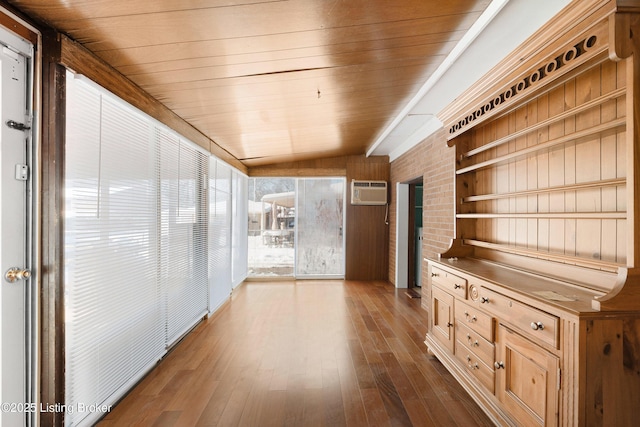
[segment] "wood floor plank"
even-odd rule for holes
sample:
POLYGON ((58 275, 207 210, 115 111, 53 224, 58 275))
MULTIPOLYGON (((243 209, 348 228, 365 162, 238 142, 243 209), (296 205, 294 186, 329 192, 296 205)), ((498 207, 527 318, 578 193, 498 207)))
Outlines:
POLYGON ((333 427, 337 427, 346 426, 347 424, 344 407, 344 404, 341 392, 340 384, 324 387, 322 390, 323 408, 324 411, 323 416, 325 425, 333 427))
POLYGON ((350 340, 349 345, 354 366, 360 389, 372 389, 377 387, 371 369, 361 345, 361 342, 357 340, 350 340))
POLYGON ((286 392, 286 398, 284 411, 283 426, 290 427, 303 426, 304 412, 304 401, 305 395, 303 390, 289 389, 286 392))
POLYGON ((338 371, 341 393, 343 403, 344 415, 347 426, 364 426, 368 425, 364 404, 358 382, 356 373, 350 356, 348 357, 342 357, 337 359, 338 371))
POLYGON ((121 426, 245 426, 250 427, 313 426, 348 427, 411 426, 491 426, 491 422, 464 390, 437 360, 428 354, 423 343, 428 318, 418 300, 409 298, 385 282, 339 281, 314 281, 248 282, 234 291, 231 300, 212 316, 201 323, 186 337, 99 423, 98 427, 121 426))
POLYGON ((378 364, 373 364, 372 368, 378 389, 387 414, 389 418, 390 425, 396 427, 411 426, 412 424, 408 414, 404 406, 401 398, 391 378, 384 365, 378 364))
POLYGON ((380 391, 376 388, 367 389, 361 390, 364 405, 367 418, 367 425, 384 427, 391 426, 390 418, 383 401, 380 391))
POLYGON ((273 370, 260 370, 258 373, 259 378, 254 382, 248 395, 244 406, 242 410, 240 419, 237 425, 242 426, 250 426, 259 425, 261 418, 261 413, 264 408, 264 402, 266 399, 269 389, 269 385, 273 376, 273 370))
POLYGON ((253 424, 254 426, 258 425, 266 427, 278 427, 284 425, 284 421, 286 398, 286 391, 282 390, 270 390, 266 393, 263 404, 261 408, 259 418, 260 419, 259 424, 253 424))
MULTIPOLYGON (((421 400, 417 399, 415 400, 409 400, 403 402, 411 420, 413 426, 428 427, 439 427, 440 425, 435 423, 435 422, 431 417, 427 409, 421 400)), ((472 424, 466 424, 470 426, 474 424, 472 424)))

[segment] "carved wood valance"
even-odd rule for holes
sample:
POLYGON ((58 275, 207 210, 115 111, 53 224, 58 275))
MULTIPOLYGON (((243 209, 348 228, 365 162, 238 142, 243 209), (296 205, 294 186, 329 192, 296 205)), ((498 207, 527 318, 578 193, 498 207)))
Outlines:
POLYGON ((638 34, 634 34, 630 29, 633 18, 640 9, 637 4, 630 2, 581 1, 573 3, 523 43, 519 49, 515 51, 498 64, 463 95, 447 107, 438 115, 448 132, 447 139, 451 140, 472 128, 521 104, 548 85, 586 63, 605 56, 615 60, 628 57, 637 43, 638 34))

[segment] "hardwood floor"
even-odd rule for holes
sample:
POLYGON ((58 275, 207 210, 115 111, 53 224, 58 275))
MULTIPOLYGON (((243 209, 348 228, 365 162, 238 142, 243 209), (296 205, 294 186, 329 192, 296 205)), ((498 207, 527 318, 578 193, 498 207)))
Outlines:
POLYGON ((402 290, 396 291, 390 284, 377 282, 330 281, 288 281, 284 282, 248 282, 235 291, 230 302, 191 333, 102 420, 100 427, 131 425, 155 426, 491 426, 491 422, 436 359, 428 355, 423 343, 427 320, 426 312, 420 308, 420 299, 409 298, 402 290))

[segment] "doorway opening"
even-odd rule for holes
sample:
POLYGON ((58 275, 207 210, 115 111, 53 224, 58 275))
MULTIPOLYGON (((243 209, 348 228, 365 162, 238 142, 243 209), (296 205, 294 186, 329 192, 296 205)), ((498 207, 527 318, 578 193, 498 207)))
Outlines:
POLYGON ((395 279, 397 288, 407 288, 407 295, 413 298, 420 298, 421 294, 420 290, 422 283, 422 234, 423 184, 422 176, 403 183, 397 183, 396 222, 396 275, 395 279))
POLYGON ((408 288, 421 288, 422 284, 422 241, 423 219, 422 215, 423 211, 423 184, 422 177, 409 183, 409 220, 407 224, 409 238, 407 243, 409 255, 408 258, 408 288))

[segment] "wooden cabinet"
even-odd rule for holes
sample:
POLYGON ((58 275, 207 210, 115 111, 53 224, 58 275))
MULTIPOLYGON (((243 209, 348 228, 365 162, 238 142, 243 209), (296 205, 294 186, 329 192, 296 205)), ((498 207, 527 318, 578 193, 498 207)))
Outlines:
MULTIPOLYGON (((588 409, 603 406, 603 400, 616 401, 627 399, 625 389, 615 390, 616 382, 620 381, 640 393, 640 377, 633 368, 640 368, 640 353, 630 348, 640 348, 639 334, 633 331, 640 326, 640 315, 632 312, 620 317, 610 312, 602 313, 592 307, 591 302, 599 292, 524 271, 492 261, 470 257, 445 260, 427 260, 429 271, 438 271, 440 275, 431 277, 428 283, 432 295, 429 328, 425 342, 431 353, 439 359, 478 401, 498 425, 537 426, 584 425, 601 415, 588 409), (442 277, 456 277, 456 283, 466 283, 468 292, 462 294, 453 286, 443 287, 442 277), (619 358, 627 345, 628 367, 619 358), (599 352, 616 354, 612 359, 599 352)), ((607 416, 621 417, 620 408, 628 405, 616 403, 616 411, 608 410, 607 416)))
POLYGON ((524 337, 504 326, 500 325, 498 331, 495 366, 496 370, 496 389, 495 394, 504 407, 520 426, 558 426, 558 406, 560 383, 560 366, 558 356, 548 352, 524 337))
POLYGON ((453 296, 444 291, 435 285, 431 291, 431 303, 432 311, 431 332, 434 338, 438 340, 447 350, 453 352, 454 346, 454 310, 453 296))
POLYGON ((498 425, 633 426, 640 388, 640 156, 640 2, 617 0, 583 0, 570 3, 564 10, 438 115, 448 132, 447 144, 455 153, 453 238, 449 249, 427 262, 431 273, 425 289, 431 319, 425 343, 498 425))
MULTIPOLYGON (((445 262, 429 261, 429 271, 438 273, 431 276, 430 284, 432 299, 431 324, 425 342, 429 348, 467 387, 473 393, 484 394, 489 414, 500 424, 555 426, 559 423, 558 410, 559 406, 561 370, 560 332, 561 311, 542 303, 534 303, 513 293, 514 289, 476 276, 478 272, 494 272, 490 277, 513 280, 517 284, 529 277, 506 267, 481 260, 464 259, 445 262), (465 284, 470 292, 461 293, 453 284, 465 284)), ((552 282, 539 278, 529 280, 531 286, 554 286, 552 282)), ((587 308, 593 293, 580 294, 583 307, 587 308)))

